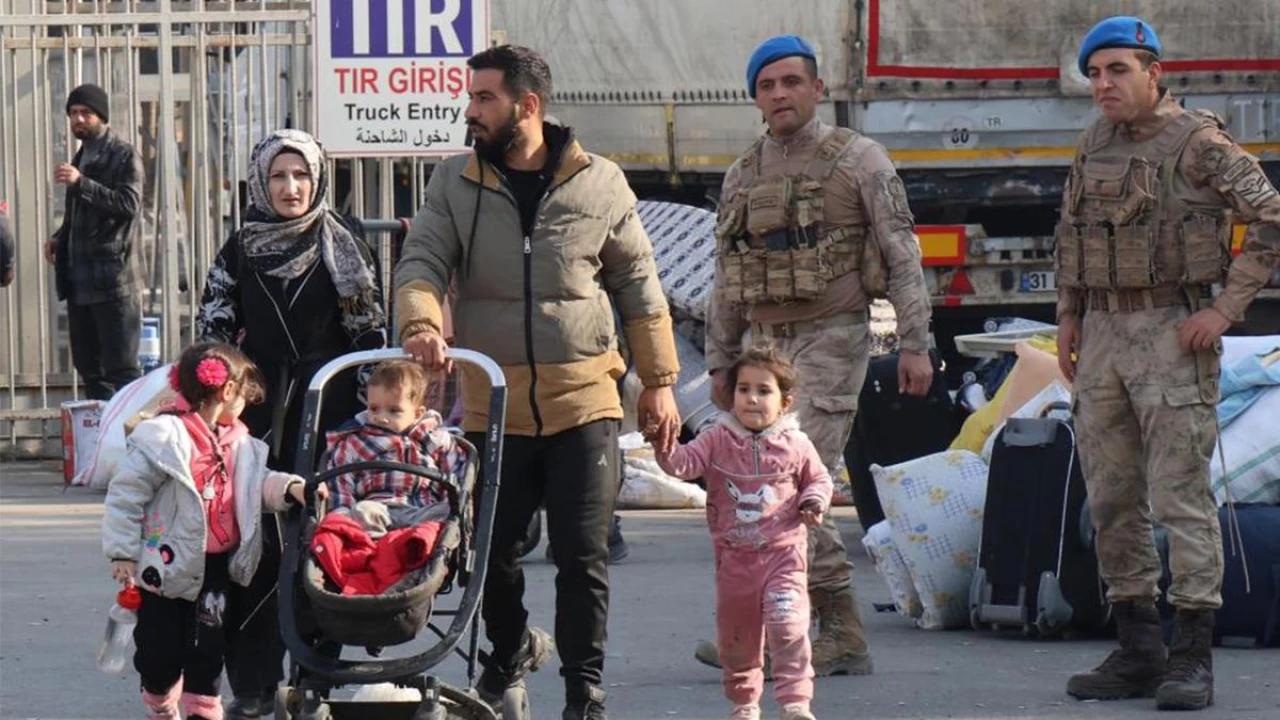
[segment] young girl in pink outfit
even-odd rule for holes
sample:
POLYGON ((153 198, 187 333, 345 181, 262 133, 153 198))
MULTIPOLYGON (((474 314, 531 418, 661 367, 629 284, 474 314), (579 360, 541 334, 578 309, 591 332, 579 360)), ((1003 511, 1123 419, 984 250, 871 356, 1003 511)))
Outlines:
MULTIPOLYGON (((150 719, 178 719, 184 710, 189 720, 221 720, 220 682, 224 648, 222 623, 229 583, 248 585, 259 562, 262 548, 260 517, 264 506, 271 511, 285 510, 288 500, 303 503, 303 479, 266 469, 267 445, 251 437, 239 418, 247 403, 261 400, 264 385, 256 367, 237 348, 217 343, 200 343, 187 349, 171 373, 170 383, 180 400, 157 416, 139 424, 129 436, 127 452, 109 485, 103 523, 103 549, 112 566, 112 576, 125 586, 143 589, 135 632, 134 665, 140 675, 146 716, 150 719)), ((323 500, 328 494, 322 486, 316 495, 323 500)))
POLYGON ((727 387, 733 389, 732 411, 688 445, 657 453, 657 460, 668 474, 687 480, 703 477, 707 486, 706 515, 715 546, 718 637, 725 695, 733 704, 733 720, 758 720, 763 689, 763 643, 768 642, 781 720, 816 720, 809 709, 813 694, 810 639, 810 606, 807 592, 806 525, 818 526, 831 501, 833 484, 813 444, 788 412, 793 405, 794 369, 771 347, 756 347, 748 351, 729 371, 727 387))

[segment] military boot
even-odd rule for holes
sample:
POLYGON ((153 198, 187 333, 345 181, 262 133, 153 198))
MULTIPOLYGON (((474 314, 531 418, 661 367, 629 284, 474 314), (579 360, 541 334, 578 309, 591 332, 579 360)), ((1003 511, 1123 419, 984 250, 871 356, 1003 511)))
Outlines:
POLYGON ((811 603, 818 616, 819 633, 812 645, 812 665, 816 676, 822 677, 834 675, 869 675, 874 670, 861 618, 856 605, 856 598, 852 587, 846 587, 836 591, 810 590, 811 603))
POLYGON ((1153 604, 1138 604, 1128 601, 1114 603, 1113 609, 1117 625, 1120 648, 1110 654, 1100 665, 1089 672, 1073 675, 1068 681, 1066 690, 1069 695, 1082 700, 1109 700, 1153 696, 1164 678, 1167 652, 1164 645, 1159 614, 1153 604))
POLYGON ((1183 610, 1179 609, 1175 618, 1174 639, 1169 655, 1164 681, 1156 691, 1157 708, 1161 710, 1201 710, 1212 704, 1214 685, 1211 648, 1213 639, 1215 615, 1213 610, 1183 610))

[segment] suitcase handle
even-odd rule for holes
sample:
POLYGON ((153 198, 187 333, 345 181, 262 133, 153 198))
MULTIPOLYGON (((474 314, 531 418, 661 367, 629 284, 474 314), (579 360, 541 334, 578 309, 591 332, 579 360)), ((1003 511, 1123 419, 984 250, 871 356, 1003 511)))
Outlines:
POLYGON ((1047 406, 1042 412, 1040 416, 1041 419, 1048 418, 1051 413, 1057 410, 1061 410, 1066 412, 1070 417, 1071 411, 1071 404, 1063 401, 1055 401, 1047 406))

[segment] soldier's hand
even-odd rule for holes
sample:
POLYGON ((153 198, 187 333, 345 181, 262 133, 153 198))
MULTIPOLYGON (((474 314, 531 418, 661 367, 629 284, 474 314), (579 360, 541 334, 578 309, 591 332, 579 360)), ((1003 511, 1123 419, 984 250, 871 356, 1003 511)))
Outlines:
POLYGON ((57 241, 50 239, 44 245, 44 256, 47 262, 52 265, 56 264, 57 246, 57 241))
POLYGON ((402 349, 426 369, 433 372, 442 370, 447 373, 452 371, 452 362, 447 353, 447 345, 443 338, 436 332, 426 331, 414 335, 403 341, 402 349))
POLYGON ((927 352, 913 352, 903 351, 899 353, 898 368, 899 393, 919 397, 926 395, 933 382, 933 367, 927 352))
POLYGON ((824 513, 821 508, 820 501, 810 500, 800 507, 800 515, 803 523, 809 527, 818 527, 822 524, 824 517, 824 513))
POLYGON ((1073 314, 1068 314, 1059 319, 1057 338, 1057 352, 1059 368, 1065 378, 1074 384, 1076 371, 1076 360, 1078 354, 1080 342, 1080 320, 1078 316, 1073 314))
POLYGON ((1193 314, 1179 325, 1179 340, 1183 348, 1189 351, 1206 350, 1213 348, 1222 336, 1231 326, 1231 321, 1214 308, 1205 308, 1193 314))

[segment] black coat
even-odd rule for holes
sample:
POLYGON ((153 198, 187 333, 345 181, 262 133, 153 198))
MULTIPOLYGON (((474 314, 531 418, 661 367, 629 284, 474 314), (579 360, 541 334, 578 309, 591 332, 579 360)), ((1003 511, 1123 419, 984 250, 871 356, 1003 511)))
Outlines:
POLYGON ((4 278, 14 267, 14 242, 9 220, 4 210, 0 209, 0 283, 4 278))
POLYGON ((90 304, 114 301, 139 292, 143 281, 141 252, 133 240, 133 228, 139 213, 144 172, 141 157, 135 148, 119 138, 109 128, 102 139, 103 147, 82 167, 83 147, 76 154, 72 162, 81 172, 81 182, 66 189, 66 206, 62 224, 52 237, 57 242, 56 279, 58 297, 74 304, 90 304))
MULTIPOLYGON (((253 271, 241 258, 238 232, 224 244, 209 274, 197 323, 202 338, 237 344, 258 365, 267 383, 266 402, 248 408, 242 417, 254 436, 264 439, 272 447, 272 468, 296 473, 295 454, 306 391, 313 376, 324 364, 345 353, 386 347, 385 327, 370 328, 354 338, 343 326, 338 292, 322 258, 298 279, 288 282, 253 271)), ((355 369, 341 374, 324 387, 320 428, 322 432, 334 429, 363 409, 355 369)), ((377 258, 364 241, 359 223, 349 218, 342 219, 358 238, 361 251, 378 281, 378 302, 385 307, 377 258)), ((313 470, 318 453, 307 469, 313 470)))

